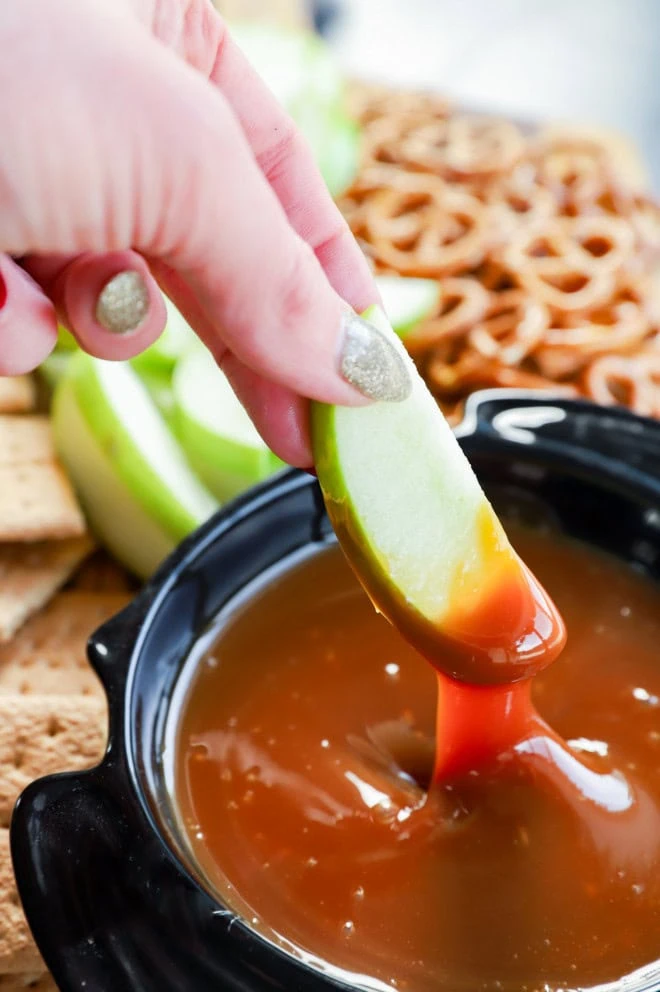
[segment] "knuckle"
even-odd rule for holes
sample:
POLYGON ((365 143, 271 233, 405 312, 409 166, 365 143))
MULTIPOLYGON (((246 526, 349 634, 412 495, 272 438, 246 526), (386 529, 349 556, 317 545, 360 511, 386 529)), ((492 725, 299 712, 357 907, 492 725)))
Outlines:
POLYGON ((191 65, 204 76, 210 76, 223 57, 227 35, 226 25, 214 7, 206 0, 160 0, 153 9, 151 26, 157 38, 182 56, 191 65))
POLYGON ((284 329, 294 330, 307 324, 315 307, 319 290, 315 269, 316 261, 312 251, 307 244, 300 243, 292 258, 279 287, 279 311, 281 324, 284 329))
POLYGON ((302 146, 302 139, 291 119, 285 118, 283 125, 279 127, 274 137, 256 156, 257 164, 269 183, 274 184, 286 173, 290 163, 297 155, 302 146))

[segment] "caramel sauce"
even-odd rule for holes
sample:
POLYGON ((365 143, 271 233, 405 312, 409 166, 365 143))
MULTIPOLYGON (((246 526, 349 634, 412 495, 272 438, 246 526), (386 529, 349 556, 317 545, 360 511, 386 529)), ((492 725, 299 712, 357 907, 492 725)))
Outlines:
POLYGON ((176 802, 192 855, 211 887, 264 936, 356 985, 413 992, 537 992, 588 988, 614 981, 660 959, 660 588, 614 560, 564 538, 511 530, 515 547, 552 594, 571 633, 563 654, 533 680, 492 686, 459 685, 436 671, 373 608, 337 549, 327 550, 272 578, 225 619, 217 642, 190 663, 191 681, 179 718, 174 773, 176 802))
POLYGON ((452 576, 448 606, 443 616, 431 621, 402 596, 398 589, 376 574, 372 553, 364 550, 362 536, 354 531, 351 519, 336 505, 331 506, 331 518, 340 543, 348 553, 356 573, 375 606, 432 665, 449 677, 471 684, 506 684, 531 677, 554 661, 564 646, 566 633, 562 617, 537 579, 511 547, 492 508, 485 502, 476 519, 475 551, 472 560, 461 563, 452 576))

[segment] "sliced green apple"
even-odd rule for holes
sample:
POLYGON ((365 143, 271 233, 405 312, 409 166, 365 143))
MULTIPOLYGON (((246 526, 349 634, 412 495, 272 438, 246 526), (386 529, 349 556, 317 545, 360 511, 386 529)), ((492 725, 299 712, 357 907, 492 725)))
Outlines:
POLYGON ((70 477, 74 482, 91 527, 112 554, 139 577, 146 579, 177 544, 146 512, 118 476, 110 458, 102 449, 81 411, 71 381, 64 381, 56 392, 53 408, 53 428, 60 457, 70 477))
POLYGON ((146 577, 176 544, 217 510, 218 503, 195 476, 139 377, 128 364, 101 361, 81 353, 73 357, 66 374, 57 386, 53 404, 53 430, 58 453, 77 490, 93 528, 112 553, 139 575, 146 577))
POLYGON ((78 349, 78 345, 76 340, 72 333, 63 325, 59 324, 58 327, 58 338, 56 348, 59 351, 74 351, 78 349))
POLYGON ((390 323, 397 334, 405 340, 405 336, 420 323, 431 315, 438 306, 441 292, 440 284, 434 280, 386 275, 380 275, 375 278, 383 303, 383 307, 390 323))
POLYGON ((176 432, 192 467, 211 492, 222 501, 228 500, 281 468, 283 464, 268 448, 259 435, 228 381, 207 350, 198 349, 186 356, 176 367, 173 379, 174 413, 173 418, 176 432))
POLYGON ((425 616, 433 620, 441 618, 448 605, 454 568, 473 554, 477 518, 487 500, 449 426, 380 309, 373 307, 364 315, 395 344, 407 366, 414 386, 410 397, 401 403, 376 403, 360 409, 313 403, 313 444, 318 477, 340 537, 347 527, 367 553, 375 572, 369 581, 394 587, 425 616))
POLYGON ((192 329, 178 310, 168 298, 164 297, 167 313, 167 322, 161 335, 152 345, 139 355, 132 359, 131 363, 138 371, 172 369, 178 359, 198 344, 198 339, 192 329))
POLYGON ((381 310, 375 306, 364 315, 385 335, 407 366, 412 384, 411 394, 402 402, 383 402, 357 408, 312 404, 312 434, 317 473, 333 527, 352 566, 378 609, 422 652, 447 674, 473 682, 501 682, 525 677, 551 660, 561 647, 561 622, 514 552, 469 463, 435 401, 381 310), (551 621, 536 630, 537 606, 551 621), (547 635, 553 654, 542 639, 547 635))
POLYGON ((285 28, 253 22, 246 22, 232 25, 232 35, 248 59, 281 104, 295 115, 295 108, 303 98, 321 108, 336 104, 341 98, 343 91, 343 78, 339 67, 327 46, 316 35, 306 31, 292 31, 285 28))
POLYGON ((171 428, 174 412, 174 402, 172 390, 172 371, 165 368, 148 366, 146 367, 139 367, 135 369, 161 415, 171 428))
POLYGON ((359 127, 346 116, 343 103, 344 87, 341 71, 327 46, 317 37, 307 32, 294 32, 261 24, 236 24, 232 32, 237 42, 278 100, 291 116, 307 139, 322 174, 332 194, 336 196, 345 190, 352 180, 357 169, 359 140, 359 127))
POLYGON ((324 134, 320 135, 316 153, 319 168, 333 197, 337 197, 346 191, 353 181, 358 170, 360 141, 360 130, 356 123, 339 110, 330 117, 324 134))
POLYGON ((66 372, 68 365, 73 353, 56 349, 39 367, 38 371, 50 388, 54 388, 59 381, 66 372))

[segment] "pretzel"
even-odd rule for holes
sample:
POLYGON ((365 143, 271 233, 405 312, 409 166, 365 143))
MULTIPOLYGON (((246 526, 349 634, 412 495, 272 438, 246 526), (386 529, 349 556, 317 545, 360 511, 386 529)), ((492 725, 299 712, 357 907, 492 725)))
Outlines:
POLYGON ((594 356, 625 354, 631 351, 646 333, 646 328, 638 322, 634 314, 630 323, 622 321, 620 326, 614 328, 588 324, 560 331, 555 329, 551 332, 557 338, 549 338, 535 353, 534 360, 540 372, 547 377, 554 380, 561 380, 578 375, 594 356))
POLYGON ((382 86, 366 84, 355 84, 349 89, 347 108, 350 115, 363 125, 385 118, 412 116, 426 119, 447 117, 450 112, 450 105, 446 99, 436 94, 404 91, 394 91, 382 86))
POLYGON ((495 359, 504 366, 517 365, 531 353, 543 339, 551 318, 546 307, 531 298, 521 290, 514 289, 491 295, 489 306, 482 320, 474 325, 468 335, 468 344, 486 359, 495 359))
POLYGON ((419 120, 401 116, 375 120, 364 128, 361 137, 361 150, 362 160, 365 165, 382 164, 389 165, 397 163, 401 165, 404 161, 402 147, 403 141, 419 120))
POLYGON ((436 313, 432 315, 420 326, 406 336, 406 346, 410 353, 414 355, 447 338, 462 334, 484 317, 489 305, 489 294, 476 280, 464 278, 449 278, 442 280, 440 299, 436 313))
POLYGON ((610 355, 601 358, 592 363, 583 375, 583 389, 596 402, 605 406, 625 405, 639 415, 660 417, 660 352, 656 354, 645 353, 635 357, 625 357, 610 355))
POLYGON ((397 187, 376 192, 365 206, 365 227, 375 258, 383 265, 404 275, 438 278, 464 271, 479 264, 487 251, 488 220, 482 205, 471 195, 457 191, 447 191, 445 186, 433 177, 411 177, 407 189, 397 187))
POLYGON ((518 128, 511 122, 475 116, 464 116, 435 121, 413 129, 401 144, 401 159, 413 169, 430 172, 451 179, 484 179, 508 172, 520 158, 524 149, 524 141, 518 128))
POLYGON ((540 162, 538 172, 540 184, 546 188, 554 198, 560 212, 573 215, 590 208, 597 204, 607 184, 602 164, 597 157, 583 150, 572 149, 567 151, 562 149, 549 152, 540 162))
POLYGON ((660 417, 660 205, 644 192, 643 169, 627 142, 613 135, 563 126, 527 136, 514 124, 452 111, 442 99, 375 89, 362 92, 355 105, 365 131, 362 163, 357 177, 340 206, 375 270, 438 279, 442 289, 437 309, 404 339, 444 412, 455 422, 461 415, 465 398, 476 388, 497 387, 544 389, 556 394, 583 395, 608 404, 622 402, 639 412, 660 417))
POLYGON ((464 395, 476 389, 489 388, 538 389, 551 391, 559 395, 577 395, 578 390, 575 386, 555 383, 538 374, 522 369, 503 365, 495 360, 484 360, 482 356, 473 352, 466 352, 453 361, 447 356, 437 355, 428 363, 427 370, 430 387, 438 390, 444 395, 464 395))
POLYGON ((503 249, 502 258, 505 266, 515 273, 519 285, 540 302, 560 312, 584 311, 602 305, 611 294, 616 285, 612 273, 585 250, 580 248, 569 235, 561 221, 556 220, 546 225, 542 234, 532 229, 523 230, 503 249))
POLYGON ((628 216, 629 223, 636 240, 636 268, 643 269, 660 261, 660 206, 648 197, 638 194, 629 205, 628 216))
POLYGON ((541 156, 546 158, 554 151, 562 151, 566 153, 579 153, 599 162, 604 171, 608 174, 612 183, 621 189, 630 192, 642 191, 648 184, 648 172, 636 148, 625 136, 612 130, 599 127, 562 123, 556 123, 542 128, 533 139, 532 146, 540 152, 541 156))
POLYGON ((536 181, 536 173, 530 163, 520 163, 510 175, 499 178, 487 186, 483 195, 484 200, 490 209, 494 227, 497 231, 501 240, 505 240, 523 224, 532 224, 538 228, 557 214, 557 204, 551 193, 536 181))
POLYGON ((635 235, 630 225, 620 217, 603 216, 580 216, 559 221, 574 250, 587 265, 593 265, 594 269, 611 271, 623 268, 632 252, 635 239, 635 235))

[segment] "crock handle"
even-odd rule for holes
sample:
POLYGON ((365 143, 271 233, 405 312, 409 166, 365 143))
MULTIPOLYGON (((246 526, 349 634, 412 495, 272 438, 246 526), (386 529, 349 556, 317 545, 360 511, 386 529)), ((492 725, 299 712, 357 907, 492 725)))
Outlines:
POLYGON ((557 399, 535 392, 493 390, 475 394, 468 402, 464 419, 455 432, 468 452, 473 448, 483 448, 483 442, 495 443, 498 450, 520 450, 521 445, 528 446, 531 461, 536 454, 545 463, 564 462, 569 458, 575 469, 608 477, 613 484, 634 485, 654 500, 660 499, 660 422, 636 416, 624 408, 605 408, 583 400, 557 399))
POLYGON ((125 768, 109 755, 101 766, 90 771, 49 777, 30 784, 16 806, 11 826, 12 853, 20 895, 38 946, 61 992, 197 992, 331 992, 351 992, 347 985, 306 969, 300 961, 259 940, 228 908, 222 906, 183 873, 132 799, 125 768))

